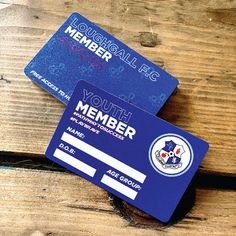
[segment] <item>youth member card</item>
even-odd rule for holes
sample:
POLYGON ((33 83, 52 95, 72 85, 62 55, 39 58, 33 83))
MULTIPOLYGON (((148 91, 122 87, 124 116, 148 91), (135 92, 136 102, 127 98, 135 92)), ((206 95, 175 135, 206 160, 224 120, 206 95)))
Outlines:
POLYGON ((77 13, 73 13, 25 68, 25 74, 32 80, 64 103, 67 104, 71 96, 78 81, 82 79, 87 81, 96 86, 117 96, 122 99, 131 103, 153 114, 156 114, 176 88, 178 83, 176 79, 142 56, 82 16, 77 13))
POLYGON ((46 153, 48 158, 106 190, 162 221, 167 222, 170 218, 191 180, 198 168, 208 149, 208 144, 204 141, 174 126, 169 123, 150 114, 84 81, 80 81, 77 86, 48 147, 46 153))

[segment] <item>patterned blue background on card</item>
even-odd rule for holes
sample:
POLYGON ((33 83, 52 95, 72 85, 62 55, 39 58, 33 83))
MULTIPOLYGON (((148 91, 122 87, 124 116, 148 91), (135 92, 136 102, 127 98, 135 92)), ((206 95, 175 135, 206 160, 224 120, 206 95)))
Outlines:
POLYGON ((98 87, 103 89, 153 114, 156 114, 176 88, 178 83, 176 79, 142 56, 88 20, 77 13, 73 13, 25 68, 25 72, 28 77, 64 103, 67 104, 78 81, 82 79, 87 81, 98 87))
POLYGON ((74 93, 62 117, 46 152, 46 156, 50 159, 128 202, 160 220, 165 222, 169 220, 186 189, 204 157, 208 149, 208 144, 204 141, 122 100, 82 80, 79 81, 74 93))

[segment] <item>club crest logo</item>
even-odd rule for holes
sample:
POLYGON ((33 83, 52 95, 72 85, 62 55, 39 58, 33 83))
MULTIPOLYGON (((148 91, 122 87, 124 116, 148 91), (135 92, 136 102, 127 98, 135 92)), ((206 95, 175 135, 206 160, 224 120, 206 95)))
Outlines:
POLYGON ((188 141, 182 137, 178 135, 174 134, 167 134, 161 136, 154 140, 150 147, 149 152, 149 158, 152 165, 156 171, 163 175, 172 177, 181 175, 187 171, 190 167, 192 163, 193 159, 193 153, 192 148, 188 141))

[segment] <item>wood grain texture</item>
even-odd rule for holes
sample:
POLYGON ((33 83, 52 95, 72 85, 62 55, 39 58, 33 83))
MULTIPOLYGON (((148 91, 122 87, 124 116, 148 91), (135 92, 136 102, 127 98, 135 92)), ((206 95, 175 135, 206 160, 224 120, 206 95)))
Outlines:
POLYGON ((43 154, 64 108, 62 104, 35 85, 24 75, 23 68, 62 23, 71 12, 76 10, 154 62, 179 79, 180 85, 177 93, 171 97, 160 114, 164 119, 210 142, 210 150, 206 158, 202 163, 201 170, 231 175, 236 173, 236 163, 231 159, 235 157, 236 147, 236 56, 236 1, 227 1, 223 0, 215 1, 174 1, 104 0, 101 5, 96 1, 62 1, 44 0, 35 1, 17 0, 12 4, 0 10, 0 27, 1 31, 0 46, 0 105, 1 109, 0 116, 0 151, 43 154))
POLYGON ((3 235, 72 235, 141 235, 145 236, 158 235, 212 235, 213 232, 218 235, 235 235, 236 208, 235 205, 236 192, 230 191, 198 189, 197 192, 196 204, 186 218, 174 226, 162 228, 152 228, 134 224, 123 219, 111 206, 106 192, 85 180, 77 176, 70 174, 47 171, 41 171, 22 169, 1 169, 0 172, 0 234, 3 235))

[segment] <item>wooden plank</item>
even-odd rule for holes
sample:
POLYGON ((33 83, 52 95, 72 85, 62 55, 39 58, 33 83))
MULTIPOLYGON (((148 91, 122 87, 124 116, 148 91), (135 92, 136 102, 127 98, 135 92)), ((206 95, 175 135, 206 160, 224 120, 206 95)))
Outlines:
POLYGON ((100 4, 93 1, 62 1, 44 0, 36 1, 17 0, 10 6, 0 10, 0 28, 2 33, 0 40, 0 104, 1 108, 0 117, 0 151, 43 154, 46 147, 62 113, 64 106, 30 81, 23 73, 23 68, 71 12, 76 10, 98 24, 139 52, 165 69, 179 79, 180 83, 179 90, 168 102, 160 114, 166 120, 207 140, 210 144, 210 150, 206 159, 202 162, 201 170, 224 174, 236 174, 236 166, 232 162, 232 155, 236 150, 236 109, 236 72, 235 68, 236 58, 236 1, 227 1, 223 0, 215 1, 156 1, 120 0, 116 1, 106 0, 100 4))
POLYGON ((70 174, 47 171, 41 171, 25 169, 0 169, 0 235, 7 235, 40 235, 148 235, 200 235, 208 235, 213 233, 219 235, 231 235, 235 234, 235 227, 236 213, 235 202, 236 192, 228 190, 198 189, 197 192, 196 204, 186 218, 173 226, 164 228, 146 227, 133 224, 122 218, 110 203, 106 192, 85 180, 77 176, 70 174))

